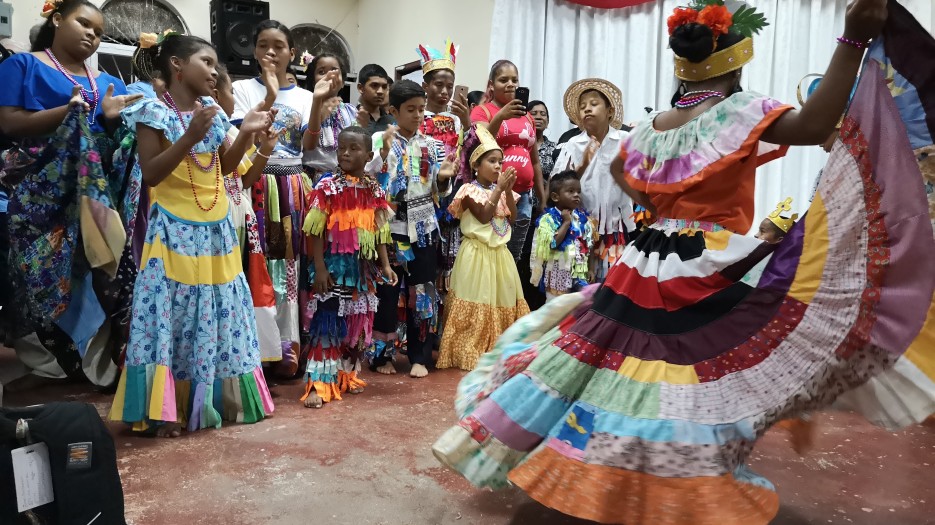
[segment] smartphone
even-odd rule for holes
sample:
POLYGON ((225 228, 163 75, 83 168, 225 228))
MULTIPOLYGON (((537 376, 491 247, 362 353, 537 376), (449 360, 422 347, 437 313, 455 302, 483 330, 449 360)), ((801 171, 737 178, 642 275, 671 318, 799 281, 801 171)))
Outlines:
POLYGON ((460 85, 455 86, 454 95, 452 100, 459 100, 462 96, 466 104, 467 100, 467 96, 469 92, 468 86, 460 85))
POLYGON ((515 92, 515 98, 520 100, 522 102, 524 109, 528 106, 530 94, 529 88, 525 87, 518 87, 515 92))

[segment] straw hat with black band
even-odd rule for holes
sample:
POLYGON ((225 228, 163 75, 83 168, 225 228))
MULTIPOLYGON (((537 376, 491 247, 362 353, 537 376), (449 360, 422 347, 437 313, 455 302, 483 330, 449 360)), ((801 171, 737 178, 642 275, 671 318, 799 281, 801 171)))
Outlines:
POLYGON ((607 80, 596 78, 588 78, 574 82, 565 92, 563 103, 566 114, 575 125, 583 129, 583 125, 579 120, 579 112, 578 107, 581 96, 588 91, 596 91, 602 94, 610 104, 610 108, 613 112, 609 126, 614 129, 619 129, 623 122, 623 115, 622 92, 617 86, 607 80))

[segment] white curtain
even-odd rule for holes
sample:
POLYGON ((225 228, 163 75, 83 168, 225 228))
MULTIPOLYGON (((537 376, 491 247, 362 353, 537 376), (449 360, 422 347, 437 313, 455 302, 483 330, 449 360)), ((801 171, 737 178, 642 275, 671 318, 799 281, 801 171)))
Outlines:
MULTIPOLYGON (((646 117, 645 107, 668 109, 676 86, 665 21, 674 8, 686 1, 662 0, 631 8, 605 10, 578 6, 559 0, 496 0, 492 26, 490 62, 506 57, 518 65, 521 85, 530 87, 532 99, 543 99, 549 107, 551 120, 547 135, 554 140, 573 126, 564 114, 562 99, 566 87, 573 81, 588 77, 599 77, 612 81, 622 89, 625 109, 624 122, 634 122, 646 117)), ((807 73, 824 73, 838 38, 842 34, 847 0, 758 0, 752 3, 765 14, 770 23, 755 39, 755 60, 744 69, 743 88, 765 94, 796 106, 796 85, 807 73)), ((792 196, 794 209, 800 213, 807 208, 815 178, 827 159, 825 153, 816 146, 792 148, 786 157, 761 168, 758 177, 754 226, 784 198, 792 196)))

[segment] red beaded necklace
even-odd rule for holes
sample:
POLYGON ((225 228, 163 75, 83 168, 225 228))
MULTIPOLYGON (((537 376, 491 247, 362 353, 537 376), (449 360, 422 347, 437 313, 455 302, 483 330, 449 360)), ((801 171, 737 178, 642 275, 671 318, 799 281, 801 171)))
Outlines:
MULTIPOLYGON (((189 150, 189 155, 192 160, 201 170, 206 172, 212 169, 218 159, 216 151, 211 157, 211 161, 207 166, 203 166, 198 160, 196 155, 193 150, 189 150)), ((168 106, 173 109, 179 119, 183 129, 187 131, 187 128, 182 117, 181 113, 170 94, 166 91, 164 94, 164 99, 168 106)))
MULTIPOLYGON (((201 165, 192 148, 188 153, 191 160, 202 172, 210 172, 214 167, 215 175, 214 201, 209 207, 205 208, 200 202, 198 198, 193 174, 190 163, 186 163, 186 167, 188 171, 190 184, 195 202, 199 209, 203 211, 208 212, 214 209, 219 201, 221 181, 221 173, 219 156, 217 151, 212 152, 211 161, 207 167, 201 165)), ((164 92, 164 100, 169 107, 175 111, 183 130, 187 131, 187 128, 180 112, 168 92, 164 92)))
MULTIPOLYGON (((243 193, 236 183, 235 177, 240 177, 241 175, 235 171, 234 176, 230 177, 224 177, 224 184, 231 201, 237 206, 241 205, 243 193)), ((224 142, 227 147, 231 147, 231 143, 228 137, 225 137, 224 142)))
POLYGON ((74 86, 78 86, 82 97, 90 106, 90 111, 87 117, 89 124, 93 122, 95 113, 99 102, 99 91, 95 79, 86 62, 82 63, 91 88, 90 93, 65 69, 52 52, 50 48, 45 49, 46 54, 58 71, 62 73, 74 86))

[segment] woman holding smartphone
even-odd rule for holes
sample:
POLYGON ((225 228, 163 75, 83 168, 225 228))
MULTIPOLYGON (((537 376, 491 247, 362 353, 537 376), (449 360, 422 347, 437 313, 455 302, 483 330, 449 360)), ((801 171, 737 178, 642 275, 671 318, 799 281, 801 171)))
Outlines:
POLYGON ((513 188, 520 196, 516 203, 517 216, 508 248, 519 265, 525 239, 531 223, 533 205, 532 200, 533 190, 538 198, 540 211, 545 199, 542 172, 536 142, 536 131, 534 122, 527 112, 525 105, 528 101, 518 99, 519 76, 517 66, 508 60, 500 60, 493 64, 488 80, 487 90, 483 103, 473 109, 470 120, 475 123, 486 123, 487 128, 496 138, 503 151, 503 171, 511 167, 516 171, 516 181, 513 188))

